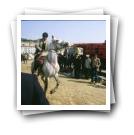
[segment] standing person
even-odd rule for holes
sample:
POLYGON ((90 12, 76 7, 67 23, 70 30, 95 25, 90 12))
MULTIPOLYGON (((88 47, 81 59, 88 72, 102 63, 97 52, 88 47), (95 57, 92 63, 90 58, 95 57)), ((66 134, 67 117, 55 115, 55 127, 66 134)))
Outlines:
POLYGON ((24 57, 25 53, 23 52, 21 56, 22 56, 22 60, 24 63, 24 57))
POLYGON ((60 71, 62 72, 64 68, 63 69, 64 63, 64 57, 62 53, 61 56, 61 62, 60 67, 61 65, 60 69, 61 67, 60 71))
POLYGON ((89 79, 89 75, 91 67, 91 60, 89 56, 90 55, 86 55, 85 63, 84 67, 85 65, 85 78, 88 79, 89 79))
POLYGON ((72 76, 73 70, 72 66, 74 58, 73 54, 70 54, 70 72, 72 76))
POLYGON ((91 71, 92 67, 92 58, 89 54, 90 64, 89 71, 89 75, 91 78, 92 72, 91 74, 92 70, 91 71))
MULTIPOLYGON (((40 40, 39 41, 35 46, 36 49, 34 61, 34 68, 33 73, 36 72, 36 71, 39 66, 38 62, 38 58, 40 58, 42 56, 46 56, 48 52, 49 44, 48 39, 47 41, 48 35, 48 33, 44 32, 42 35, 42 39, 40 40)), ((53 35, 52 38, 54 38, 53 35)))
POLYGON ((77 62, 78 56, 77 52, 74 56, 73 64, 74 66, 74 77, 77 78, 77 62))
POLYGON ((80 78, 80 76, 82 65, 82 61, 80 56, 78 56, 78 64, 77 62, 78 68, 77 66, 78 70, 77 68, 78 74, 78 78, 80 78))
POLYGON ((58 61, 60 68, 60 72, 62 70, 61 57, 61 53, 59 53, 58 56, 58 61))
POLYGON ((95 84, 97 81, 97 79, 99 68, 101 65, 100 59, 97 57, 97 54, 95 54, 93 59, 92 62, 92 71, 91 82, 93 82, 93 77, 95 79, 94 82, 95 84))
POLYGON ((72 54, 68 54, 68 70, 71 74, 72 71, 72 68, 73 56, 72 54))
POLYGON ((23 60, 24 60, 24 64, 27 64, 28 56, 28 54, 26 53, 22 56, 24 57, 23 60))
POLYGON ((85 72, 85 65, 86 55, 84 54, 82 55, 81 55, 82 67, 82 73, 84 76, 85 72))
POLYGON ((101 64, 99 73, 101 76, 102 71, 101 73, 102 69, 104 69, 104 61, 103 54, 101 52, 99 59, 100 57, 101 64))
POLYGON ((64 58, 62 54, 60 53, 58 56, 58 61, 60 68, 60 72, 64 71, 63 70, 63 64, 64 58))
POLYGON ((23 61, 23 53, 21 53, 21 61, 23 61))
POLYGON ((91 71, 90 69, 91 75, 91 83, 93 83, 93 64, 94 54, 91 54, 90 59, 91 57, 91 71))
POLYGON ((27 63, 29 59, 29 54, 27 53, 26 52, 27 56, 27 63))
POLYGON ((77 55, 79 54, 76 53, 74 61, 74 74, 76 79, 79 79, 80 78, 80 74, 81 64, 81 57, 77 55))

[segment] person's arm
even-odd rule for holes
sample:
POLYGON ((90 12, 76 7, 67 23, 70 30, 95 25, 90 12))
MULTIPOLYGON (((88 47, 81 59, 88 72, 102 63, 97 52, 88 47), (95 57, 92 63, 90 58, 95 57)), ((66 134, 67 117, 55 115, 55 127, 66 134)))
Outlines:
POLYGON ((39 50, 40 51, 42 51, 42 48, 40 47, 40 43, 36 43, 35 46, 35 48, 39 50))
POLYGON ((97 63, 96 67, 99 68, 101 65, 100 59, 98 58, 97 57, 97 61, 96 65, 97 63))
POLYGON ((98 59, 99 67, 101 66, 101 63, 100 59, 98 59))
POLYGON ((91 59, 89 57, 89 70, 91 67, 91 59))
POLYGON ((84 66, 86 69, 86 63, 87 65, 86 58, 84 62, 84 66))

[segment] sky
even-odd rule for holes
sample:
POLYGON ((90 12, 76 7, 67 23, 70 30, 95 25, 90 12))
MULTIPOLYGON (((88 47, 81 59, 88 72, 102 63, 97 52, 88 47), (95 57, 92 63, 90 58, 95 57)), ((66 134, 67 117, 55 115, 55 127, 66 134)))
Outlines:
POLYGON ((47 32, 49 36, 47 41, 51 41, 52 38, 51 38, 53 34, 57 39, 60 39, 70 43, 103 43, 106 39, 106 21, 92 21, 88 20, 86 21, 78 20, 74 21, 70 20, 66 21, 50 20, 51 21, 45 20, 41 20, 43 21, 37 20, 30 21, 25 20, 27 21, 21 21, 21 38, 23 38, 35 40, 41 38, 42 38, 42 34, 43 32, 47 32))

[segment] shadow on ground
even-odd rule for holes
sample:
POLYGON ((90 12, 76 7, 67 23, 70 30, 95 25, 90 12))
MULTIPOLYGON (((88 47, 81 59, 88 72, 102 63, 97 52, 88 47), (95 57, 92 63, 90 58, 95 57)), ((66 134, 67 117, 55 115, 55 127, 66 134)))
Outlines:
POLYGON ((106 89, 106 86, 102 85, 96 85, 90 84, 87 86, 91 86, 95 88, 99 88, 106 89))
POLYGON ((80 83, 90 83, 88 82, 76 80, 67 80, 70 81, 80 83))

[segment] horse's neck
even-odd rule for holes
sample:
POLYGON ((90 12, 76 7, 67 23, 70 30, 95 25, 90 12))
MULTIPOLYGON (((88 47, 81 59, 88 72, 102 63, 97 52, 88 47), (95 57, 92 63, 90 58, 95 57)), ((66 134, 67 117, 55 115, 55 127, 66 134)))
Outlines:
POLYGON ((57 62, 57 57, 56 46, 52 43, 50 43, 49 47, 48 60, 51 62, 56 64, 57 62))
POLYGON ((56 46, 52 43, 50 43, 49 48, 49 50, 56 50, 56 46))
POLYGON ((56 51, 52 50, 50 50, 48 54, 48 58, 49 62, 51 62, 55 64, 57 63, 57 55, 56 51))

